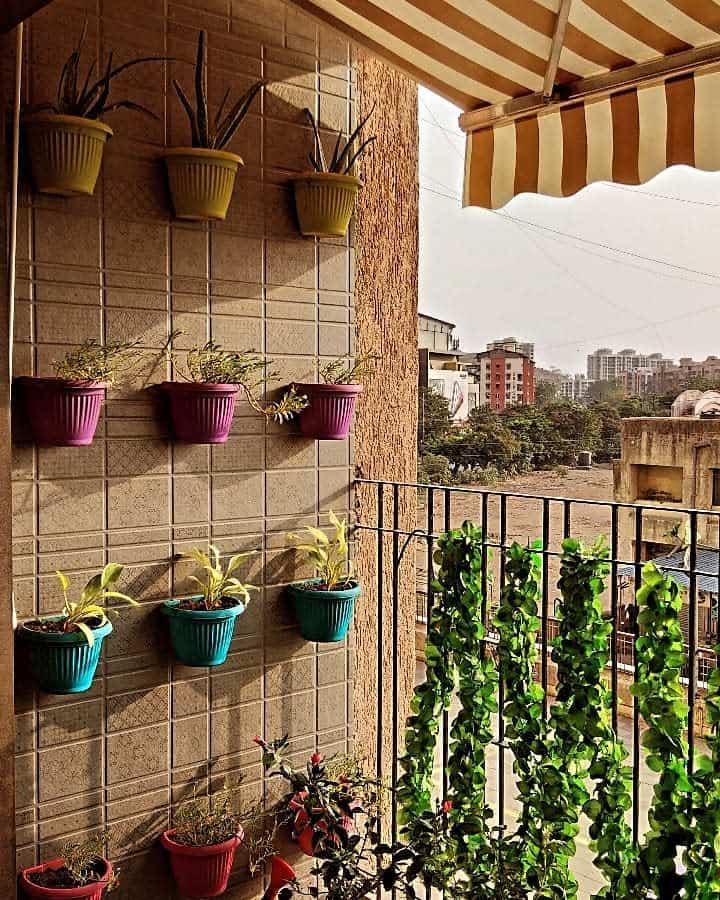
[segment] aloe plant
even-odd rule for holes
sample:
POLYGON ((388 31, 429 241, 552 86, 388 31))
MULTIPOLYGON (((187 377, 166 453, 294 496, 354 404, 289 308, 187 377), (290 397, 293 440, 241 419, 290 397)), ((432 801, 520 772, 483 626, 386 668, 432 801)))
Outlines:
POLYGON ((231 88, 227 89, 212 122, 209 116, 207 94, 207 67, 206 32, 202 29, 199 33, 195 69, 195 107, 191 102, 178 80, 173 79, 173 85, 189 119, 192 138, 192 146, 198 148, 221 150, 230 142, 245 118, 254 99, 263 85, 262 81, 255 82, 224 115, 231 88))
POLYGON ((322 144, 316 119, 310 109, 305 108, 304 113, 313 130, 314 138, 314 152, 308 155, 309 160, 314 170, 319 173, 340 174, 350 174, 356 162, 360 157, 376 139, 374 135, 362 140, 356 150, 355 145, 360 139, 361 133, 374 111, 375 105, 360 122, 347 140, 343 143, 343 132, 339 131, 336 139, 332 156, 328 163, 322 144))
POLYGON ((122 108, 142 113, 156 119, 157 115, 145 107, 127 99, 109 102, 112 80, 129 68, 148 62, 165 61, 164 57, 149 56, 130 60, 118 66, 113 67, 113 52, 110 53, 102 72, 96 80, 92 81, 93 76, 101 71, 98 58, 92 60, 83 79, 81 73, 82 52, 87 33, 87 19, 83 26, 77 45, 64 64, 60 77, 55 101, 39 104, 29 108, 30 113, 48 111, 58 114, 74 116, 95 120, 105 113, 122 108))

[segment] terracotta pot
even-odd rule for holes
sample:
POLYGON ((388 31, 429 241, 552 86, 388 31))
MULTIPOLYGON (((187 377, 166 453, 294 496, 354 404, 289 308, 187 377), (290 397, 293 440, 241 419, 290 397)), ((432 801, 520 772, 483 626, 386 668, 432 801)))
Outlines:
POLYGON ((164 832, 161 836, 162 846, 169 852, 173 874, 180 893, 185 897, 198 899, 218 896, 225 892, 237 849, 244 837, 242 831, 236 836, 220 844, 198 847, 184 845, 173 840, 175 829, 164 832))
POLYGON ((296 874, 292 867, 281 857, 277 856, 273 856, 271 860, 271 877, 269 887, 264 894, 262 900, 275 900, 280 889, 292 881, 296 878, 296 874))
POLYGON ((56 859, 40 865, 24 869, 20 876, 20 883, 24 894, 29 897, 64 900, 101 900, 104 891, 112 876, 113 870, 111 863, 107 860, 101 860, 107 868, 100 881, 77 888, 51 888, 39 886, 30 881, 29 875, 63 867, 64 859, 56 859))
POLYGON ((233 192, 237 170, 244 163, 240 156, 224 151, 201 148, 170 148, 163 153, 167 171, 169 186, 176 218, 191 220, 224 220, 233 192))
POLYGON ((22 390, 27 414, 34 439, 41 444, 57 446, 81 446, 91 444, 94 437, 107 386, 96 382, 72 382, 57 378, 44 378, 22 377, 16 380, 22 390))
POLYGON ((293 179, 296 209, 301 233, 307 236, 330 237, 344 236, 347 232, 351 218, 354 212, 357 195, 363 185, 362 181, 355 176, 339 174, 314 172, 304 174, 293 179))
POLYGON ((352 424, 357 399, 363 389, 362 384, 296 384, 297 393, 307 397, 308 405, 299 415, 300 428, 303 435, 317 439, 332 440, 343 440, 347 438, 352 424))
POLYGON ((160 387, 169 395, 170 411, 176 439, 190 443, 207 444, 225 443, 228 438, 235 408, 236 397, 239 389, 236 384, 225 384, 178 382, 164 382, 160 387))
POLYGON ((63 196, 93 195, 101 167, 105 143, 113 134, 112 129, 101 121, 46 112, 39 112, 23 116, 23 122, 33 182, 39 192, 63 196))

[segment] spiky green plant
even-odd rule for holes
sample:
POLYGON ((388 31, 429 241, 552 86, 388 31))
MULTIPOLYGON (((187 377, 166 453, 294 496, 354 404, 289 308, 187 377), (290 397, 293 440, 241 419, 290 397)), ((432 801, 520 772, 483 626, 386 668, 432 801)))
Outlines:
POLYGON ((215 545, 210 545, 208 553, 196 547, 180 555, 184 558, 192 560, 201 566, 205 573, 204 581, 192 575, 190 579, 199 586, 202 592, 205 608, 209 610, 220 608, 223 599, 228 598, 236 599, 246 605, 250 602, 250 591, 257 590, 255 586, 241 582, 234 574, 245 561, 251 557, 253 552, 233 555, 228 561, 227 565, 223 568, 220 551, 215 545))
POLYGON ((27 112, 37 112, 48 111, 58 114, 74 116, 95 120, 99 118, 105 113, 122 108, 142 113, 156 119, 157 115, 142 105, 126 99, 109 103, 112 80, 128 69, 143 63, 156 61, 163 62, 166 58, 152 56, 133 59, 118 66, 113 67, 113 52, 110 53, 101 75, 93 82, 93 75, 101 70, 98 59, 93 59, 89 66, 83 79, 81 74, 82 52, 87 33, 87 19, 83 26, 77 45, 65 62, 59 80, 55 102, 47 102, 30 107, 27 112))
POLYGON ((192 147, 219 150, 227 146, 234 136, 245 118, 255 97, 263 86, 263 81, 256 81, 223 116, 230 92, 229 86, 211 123, 209 115, 207 93, 207 52, 206 48, 207 34, 202 29, 199 33, 194 77, 195 95, 195 106, 190 100, 179 82, 174 78, 173 85, 187 115, 191 128, 192 147))
POLYGON ((356 143, 360 138, 361 133, 374 111, 375 105, 360 122, 345 143, 343 139, 343 132, 339 131, 336 139, 332 156, 328 164, 320 136, 317 122, 310 108, 305 108, 304 113, 313 131, 314 137, 314 150, 308 157, 313 169, 319 173, 342 174, 351 174, 355 163, 375 140, 377 136, 371 136, 361 141, 355 150, 356 143))
POLYGON ((93 645, 95 640, 92 627, 87 623, 99 620, 103 625, 107 620, 109 614, 119 615, 116 609, 107 607, 107 600, 117 600, 133 606, 139 605, 134 599, 123 593, 110 589, 118 580, 123 570, 123 566, 116 563, 108 563, 101 572, 92 577, 86 584, 77 600, 71 600, 69 595, 70 579, 63 571, 57 571, 56 575, 60 583, 64 598, 64 603, 62 623, 64 632, 80 631, 85 637, 89 645, 93 645))
POLYGON ((101 344, 93 339, 88 339, 70 351, 60 360, 54 362, 55 375, 67 381, 80 382, 94 382, 112 384, 129 360, 129 352, 137 346, 138 342, 123 342, 117 341, 101 344))

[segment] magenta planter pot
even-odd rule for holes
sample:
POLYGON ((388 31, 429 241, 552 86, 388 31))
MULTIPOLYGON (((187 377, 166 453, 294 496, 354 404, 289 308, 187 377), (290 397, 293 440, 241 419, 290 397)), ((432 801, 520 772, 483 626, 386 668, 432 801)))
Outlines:
POLYGON ((102 860, 106 870, 98 882, 75 888, 50 888, 34 884, 28 876, 45 872, 52 869, 58 869, 64 867, 64 860, 58 859, 23 870, 20 876, 20 882, 23 893, 26 897, 41 898, 60 900, 101 900, 113 873, 113 869, 110 861, 102 860))
POLYGON ((236 398, 239 389, 238 385, 228 384, 165 382, 160 386, 168 395, 175 436, 178 440, 190 443, 205 444, 225 443, 228 438, 235 408, 236 398))
POLYGON ((307 397, 309 404, 300 414, 300 427, 303 435, 310 438, 329 440, 343 440, 347 438, 352 424, 357 398, 364 388, 359 384, 296 384, 297 393, 307 397))
POLYGON ((180 893, 183 897, 194 898, 207 898, 221 895, 226 891, 236 852, 245 835, 242 833, 222 843, 208 846, 196 847, 180 844, 173 839, 175 832, 171 830, 163 833, 160 838, 163 847, 169 852, 173 875, 180 893))
POLYGON ((43 378, 23 377, 16 379, 22 390, 26 411, 34 439, 41 444, 59 446, 80 446, 92 444, 106 392, 106 385, 92 382, 71 382, 56 378, 43 378))

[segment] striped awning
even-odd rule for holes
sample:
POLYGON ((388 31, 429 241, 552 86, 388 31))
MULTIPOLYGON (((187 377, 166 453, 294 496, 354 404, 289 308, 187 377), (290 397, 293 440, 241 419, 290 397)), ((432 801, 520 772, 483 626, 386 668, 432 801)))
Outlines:
POLYGON ((720 0, 294 0, 464 109, 460 122, 467 134, 465 202, 497 209, 523 190, 567 197, 594 180, 610 180, 630 184, 640 184, 671 164, 683 163, 705 169, 720 169, 720 71, 720 0))

